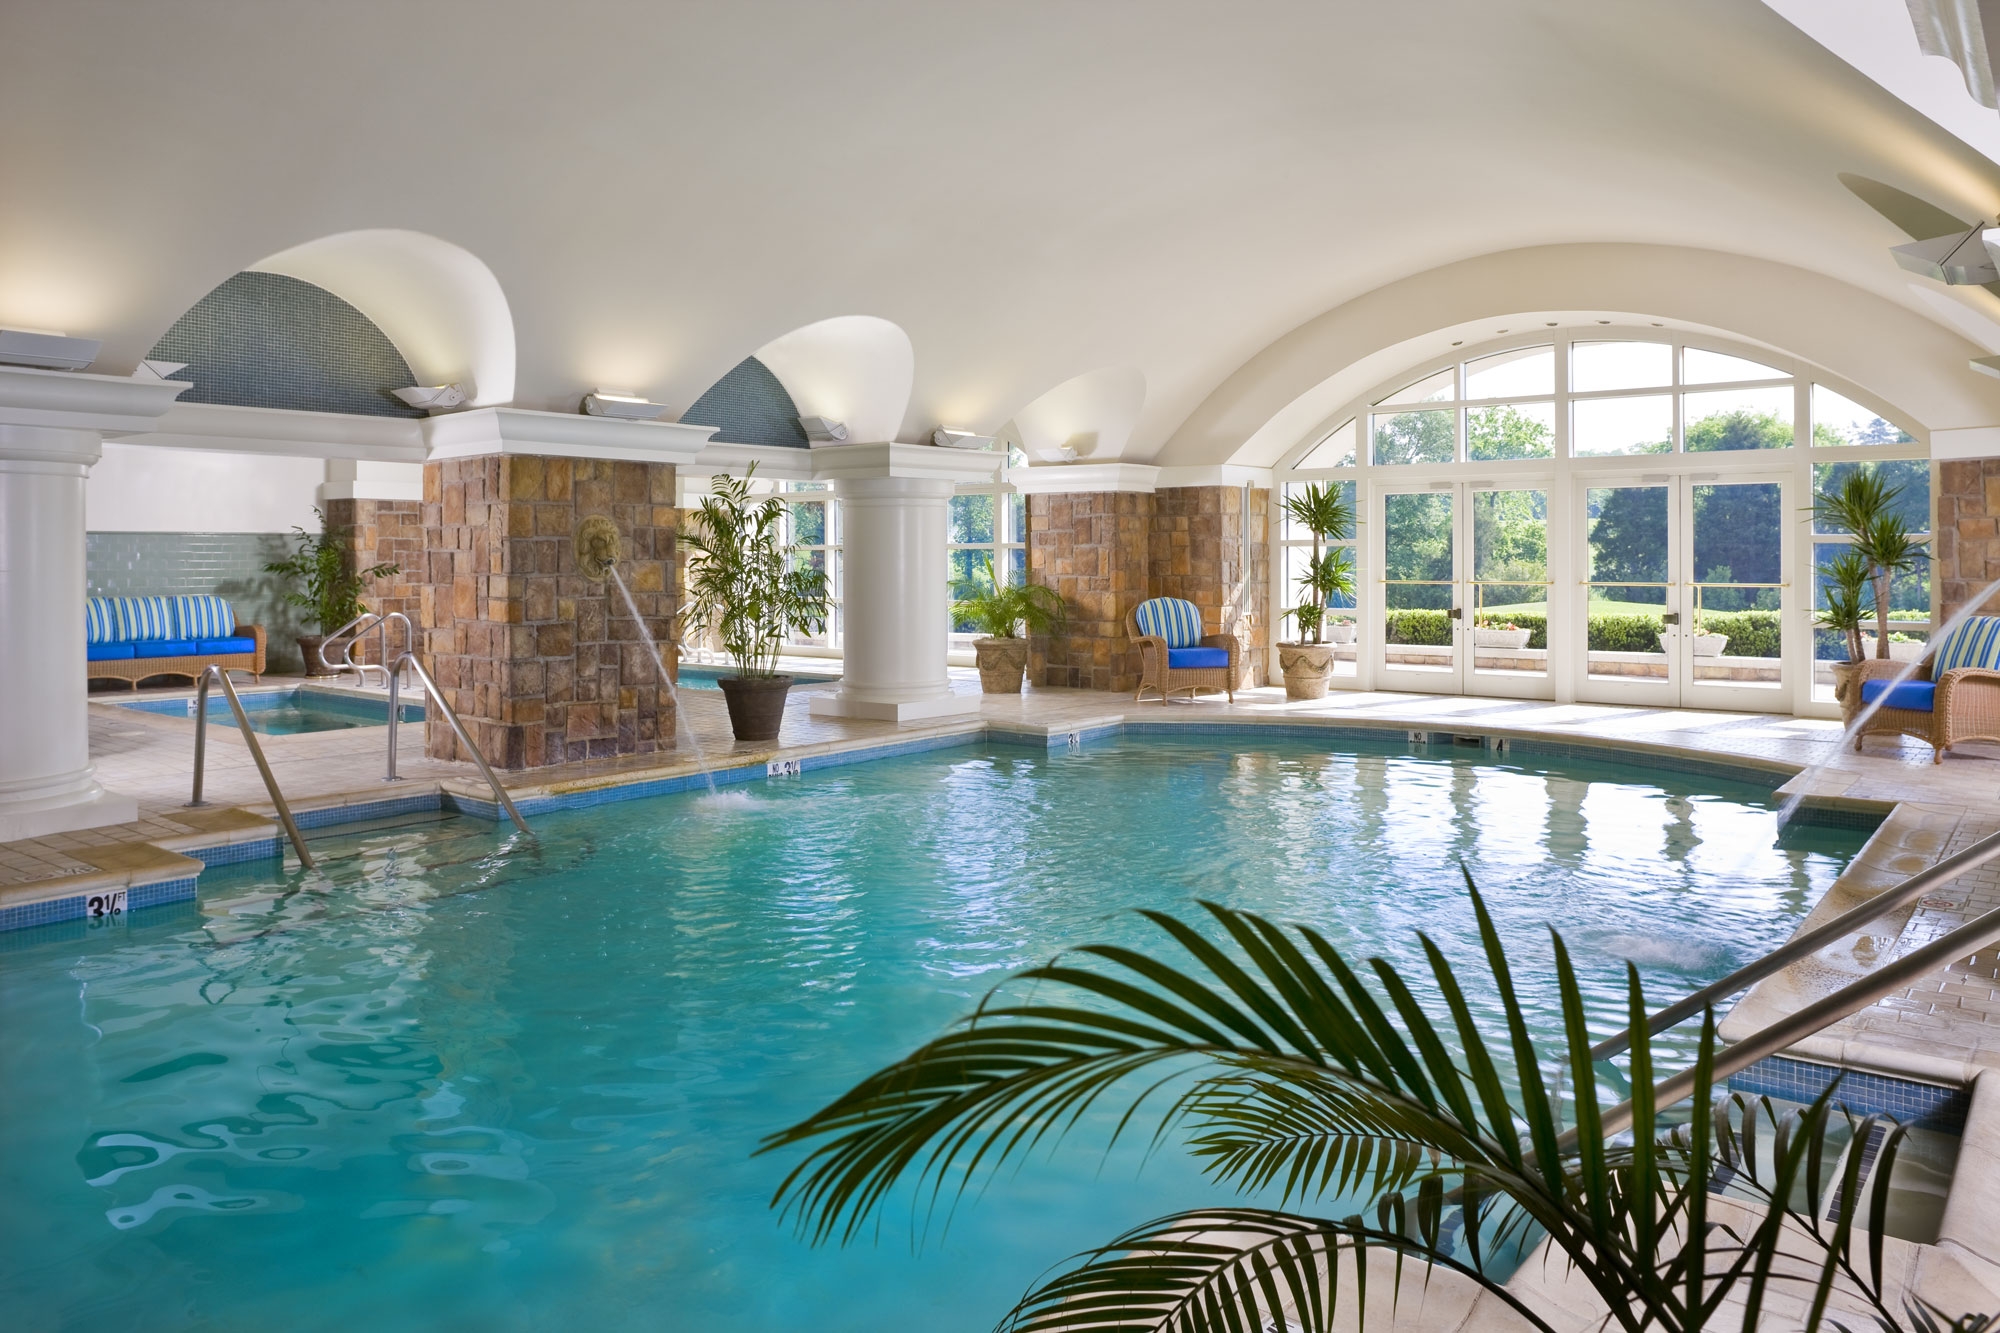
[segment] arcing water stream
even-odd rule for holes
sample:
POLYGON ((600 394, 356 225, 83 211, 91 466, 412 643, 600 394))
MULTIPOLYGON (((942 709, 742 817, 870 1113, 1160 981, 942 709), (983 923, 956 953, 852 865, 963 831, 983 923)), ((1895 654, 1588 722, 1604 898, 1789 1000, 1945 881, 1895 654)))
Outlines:
MULTIPOLYGON (((1866 703, 1842 733, 1834 752, 1793 780, 1794 791, 1779 811, 1778 826, 1781 830, 1795 814, 1820 773, 1834 761, 1874 715, 1881 709, 1895 688, 1911 680, 1921 668, 1926 654, 1903 666, 1874 699, 1866 703)), ((2000 579, 1996 579, 1967 600, 1930 638, 1930 648, 1941 645, 1960 624, 1980 611, 1989 598, 2000 592, 2000 579)), ((1864 682, 1856 682, 1857 690, 1864 682)))
POLYGON ((657 644, 640 614, 633 598, 614 565, 606 564, 605 572, 617 588, 644 644, 654 660, 659 678, 673 702, 676 728, 688 741, 712 798, 718 794, 711 768, 691 725, 684 716, 677 688, 665 665, 657 644))

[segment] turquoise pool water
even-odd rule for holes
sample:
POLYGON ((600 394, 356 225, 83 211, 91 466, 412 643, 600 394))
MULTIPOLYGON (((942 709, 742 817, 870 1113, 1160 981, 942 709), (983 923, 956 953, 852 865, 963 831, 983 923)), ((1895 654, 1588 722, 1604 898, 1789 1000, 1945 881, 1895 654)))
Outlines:
MULTIPOLYGON (((378 699, 351 693, 301 687, 291 689, 243 692, 239 695, 252 730, 262 734, 285 735, 386 725, 390 714, 386 697, 378 699)), ((196 713, 194 698, 146 699, 118 705, 130 710, 192 719, 196 713)), ((211 692, 209 706, 211 724, 235 725, 227 699, 217 690, 211 692)), ((425 713, 422 704, 400 704, 400 721, 423 722, 425 713)))
POLYGON ((907 1200, 886 1212, 878 1241, 843 1250, 802 1246, 765 1207, 789 1160, 749 1157, 756 1142, 960 1016, 1006 973, 1080 942, 1154 940, 1127 909, 1210 897, 1317 925, 1339 942, 1410 961, 1418 926, 1458 957, 1471 953, 1458 861, 1471 865, 1523 959, 1543 1022, 1552 1011, 1540 924, 1564 929, 1610 1029, 1628 956, 1661 996, 1701 983, 1783 939, 1860 843, 1853 831, 1790 829, 1780 848, 1768 795, 1752 786, 1609 765, 1480 764, 1471 756, 1266 740, 1253 757, 1216 738, 1126 741, 1049 754, 1005 746, 937 751, 702 796, 687 794, 539 817, 535 847, 467 818, 317 837, 323 876, 253 864, 206 871, 201 902, 92 930, 77 922, 0 938, 0 1085, 9 1089, 0 1211, 0 1306, 11 1329, 724 1330, 985 1330, 1047 1266, 1146 1217, 1218 1198, 1177 1155, 1101 1157, 1099 1118, 1079 1142, 1006 1175, 917 1249, 907 1200))
MULTIPOLYGON (((682 664, 679 669, 677 680, 678 687, 683 689, 718 690, 717 679, 726 674, 732 674, 729 669, 682 664)), ((837 673, 821 675, 813 674, 795 673, 797 686, 828 684, 837 682, 840 678, 837 673)))

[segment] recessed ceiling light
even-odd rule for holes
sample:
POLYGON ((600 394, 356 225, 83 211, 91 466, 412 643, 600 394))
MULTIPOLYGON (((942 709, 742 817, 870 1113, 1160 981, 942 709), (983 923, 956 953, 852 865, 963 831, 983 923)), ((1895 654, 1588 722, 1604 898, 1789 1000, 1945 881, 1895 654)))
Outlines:
POLYGON ((1663 327, 1663 323, 1655 321, 1651 323, 1653 327, 1663 327))
POLYGON ((1451 346, 1455 347, 1463 345, 1463 340, 1459 340, 1451 343, 1451 346))
POLYGON ((1557 321, 1547 321, 1544 327, 1557 327, 1557 321))
POLYGON ((1505 334, 1509 332, 1509 329, 1502 328, 1496 331, 1501 334, 1505 334))
POLYGON ((1606 320, 1601 319, 1596 322, 1600 325, 1609 325, 1612 321, 1606 320))

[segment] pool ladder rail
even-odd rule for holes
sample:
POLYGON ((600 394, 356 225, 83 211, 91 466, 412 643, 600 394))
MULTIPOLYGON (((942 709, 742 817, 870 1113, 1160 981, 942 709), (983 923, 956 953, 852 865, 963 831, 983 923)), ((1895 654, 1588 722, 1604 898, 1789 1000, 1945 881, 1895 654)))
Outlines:
MULTIPOLYGON (((488 783, 500 808, 521 833, 533 836, 522 815, 413 649, 414 629, 403 613, 393 612, 385 616, 367 612, 328 637, 319 650, 322 664, 335 671, 352 670, 366 683, 366 669, 383 670, 389 696, 386 781, 401 781, 396 771, 398 731, 401 710, 400 687, 406 672, 413 676, 449 725, 488 783), (349 656, 363 634, 380 627, 385 665, 357 663, 349 656), (392 619, 401 622, 405 636, 404 650, 392 663, 387 657, 386 622, 392 619), (324 646, 372 619, 352 637, 340 664, 327 661, 324 646)), ((222 667, 210 663, 198 678, 195 712, 196 725, 192 791, 188 807, 205 807, 204 793, 208 699, 211 682, 219 683, 284 829, 303 867, 316 868, 290 807, 274 775, 237 692, 222 667)))
POLYGON ((384 673, 389 701, 384 782, 402 781, 397 772, 397 741, 401 715, 400 696, 405 674, 413 676, 432 704, 449 724, 465 753, 469 754, 490 786, 498 805, 522 834, 533 834, 469 733, 415 653, 415 630, 403 612, 364 612, 323 639, 318 651, 322 665, 336 672, 353 671, 364 686, 370 669, 384 673), (353 654, 370 632, 377 634, 380 662, 373 664, 357 661, 353 654), (392 621, 400 625, 403 634, 402 651, 392 661, 388 649, 388 627, 392 621), (344 636, 349 637, 339 662, 327 660, 327 647, 344 636))

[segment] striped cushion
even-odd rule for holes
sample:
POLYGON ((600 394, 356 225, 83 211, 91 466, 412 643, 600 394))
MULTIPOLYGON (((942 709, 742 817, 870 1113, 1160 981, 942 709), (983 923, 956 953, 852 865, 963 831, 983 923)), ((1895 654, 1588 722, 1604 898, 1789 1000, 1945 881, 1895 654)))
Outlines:
POLYGON ((1961 623, 1938 647, 1931 672, 1932 680, 1940 680, 1947 671, 1968 667, 2000 671, 2000 617, 1973 616, 1961 623))
POLYGON ((1141 604, 1134 615, 1142 634, 1159 636, 1164 639, 1169 649, 1190 647, 1198 644, 1203 635, 1201 614, 1193 603, 1180 599, 1155 598, 1141 604))
POLYGON ((121 637, 115 599, 106 597, 87 598, 86 617, 86 644, 93 645, 119 642, 121 637))
POLYGON ((232 606, 223 598, 211 595, 175 597, 175 612, 181 637, 200 639, 218 639, 231 637, 236 629, 232 606))
POLYGON ((179 638, 173 607, 174 598, 166 596, 116 598, 120 638, 129 641, 141 641, 179 638))

